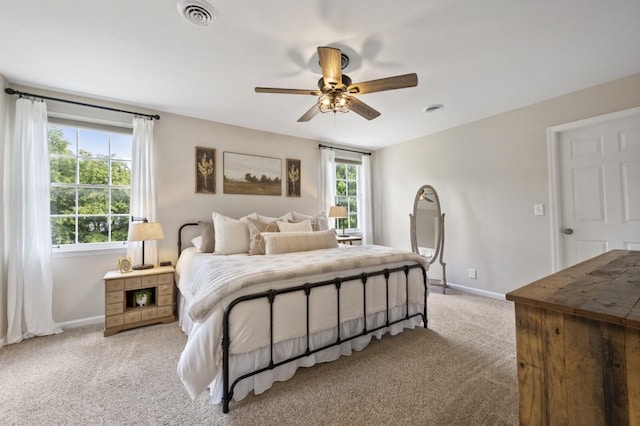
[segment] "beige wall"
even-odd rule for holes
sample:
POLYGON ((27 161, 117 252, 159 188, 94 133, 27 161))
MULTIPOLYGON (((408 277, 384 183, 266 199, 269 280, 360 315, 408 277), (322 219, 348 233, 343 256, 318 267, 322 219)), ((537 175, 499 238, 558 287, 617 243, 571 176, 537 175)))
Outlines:
MULTIPOLYGON (((177 234, 179 226, 186 222, 211 219, 211 212, 216 211, 234 217, 239 217, 255 211, 267 215, 280 215, 290 210, 311 214, 318 214, 319 149, 315 141, 268 133, 160 112, 161 119, 155 122, 155 150, 158 221, 162 223, 166 238, 159 243, 159 259, 175 262, 177 258, 177 234), (225 195, 222 189, 222 151, 229 151, 281 158, 284 170, 286 158, 300 159, 302 163, 302 193, 300 198, 285 197, 283 189, 283 196, 225 195), (196 146, 216 148, 217 162, 217 193, 213 195, 195 193, 195 167, 194 162, 196 146)), ((54 288, 53 293, 53 318, 58 323, 72 323, 76 325, 97 321, 104 313, 103 274, 117 268, 117 258, 126 255, 124 250, 83 253, 55 253, 53 259, 54 288)), ((130 125, 131 116, 47 101, 48 112, 56 114, 83 116, 90 115, 93 119, 130 125)), ((113 103, 13 85, 17 89, 35 93, 143 112, 155 112, 113 103)), ((3 103, 12 98, 1 96, 3 103)))
MULTIPOLYGON (((432 184, 438 192, 446 217, 445 258, 449 282, 502 294, 551 273, 549 197, 546 129, 551 126, 639 106, 640 102, 640 73, 625 78, 583 90, 393 146, 376 152, 376 203, 375 207, 376 243, 410 249, 409 216, 416 191, 422 184, 432 184), (545 216, 533 216, 533 204, 542 203, 546 206, 545 216), (468 268, 477 269, 477 280, 468 279, 468 268)), ((440 275, 440 270, 434 266, 432 275, 440 275)), ((457 106, 449 105, 442 113, 457 106)))
MULTIPOLYGON (((447 217, 445 256, 450 281, 492 292, 503 293, 549 273, 551 268, 549 216, 533 217, 533 204, 542 203, 548 206, 546 127, 640 105, 640 78, 639 74, 381 150, 373 156, 375 243, 410 249, 409 215, 416 190, 424 183, 435 185, 447 217), (478 280, 467 279, 467 268, 478 269, 478 280)), ((184 222, 208 218, 213 210, 232 216, 239 216, 256 211, 269 215, 278 215, 290 210, 316 214, 318 207, 318 175, 319 153, 317 142, 168 114, 161 112, 161 120, 156 122, 155 137, 157 169, 158 219, 163 225, 167 238, 160 243, 160 259, 176 260, 177 227, 184 222), (222 151, 229 151, 303 160, 303 192, 301 198, 230 195, 222 194, 222 151), (217 195, 194 194, 194 162, 195 146, 217 148, 217 195)), ((102 278, 105 272, 116 268, 116 259, 124 254, 124 250, 103 252, 54 255, 53 317, 56 322, 81 324, 85 321, 97 321, 102 314, 104 300, 102 278)), ((48 109, 57 113, 90 115, 109 122, 130 123, 130 116, 83 108, 79 110, 64 104, 49 102, 48 109)), ((0 290, 0 330, 6 330, 5 307, 6 289, 3 281, 0 290)), ((0 118, 9 110, 11 96, 0 96, 0 118)), ((131 110, 128 106, 83 98, 74 99, 131 110)), ((24 87, 12 86, 19 89, 68 98, 75 97, 24 87)), ((438 276, 439 270, 434 266, 432 276, 438 276)), ((0 120, 0 132, 5 121, 0 120)), ((3 88, 7 82, 0 78, 3 88)))
MULTIPOLYGON (((6 300, 7 290, 4 266, 4 237, 2 224, 0 222, 0 347, 6 338, 7 322, 6 300)), ((4 193, 3 185, 4 163, 4 145, 7 128, 6 123, 8 123, 7 115, 8 111, 7 105, 8 97, 4 95, 4 90, 7 86, 7 80, 0 74, 0 88, 2 88, 2 93, 0 96, 0 194, 4 193)), ((3 209, 3 197, 0 195, 0 213, 3 209)), ((0 219, 3 215, 0 214, 0 219)))

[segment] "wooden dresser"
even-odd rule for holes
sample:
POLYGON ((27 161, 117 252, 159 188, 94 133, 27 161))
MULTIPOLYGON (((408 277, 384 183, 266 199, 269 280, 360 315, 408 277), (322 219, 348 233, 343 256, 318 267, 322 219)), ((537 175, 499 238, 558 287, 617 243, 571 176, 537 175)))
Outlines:
POLYGON ((172 322, 176 320, 175 311, 174 268, 169 266, 122 273, 115 271, 107 272, 103 278, 105 287, 105 321, 104 336, 109 336, 124 330, 150 324, 172 322), (137 290, 149 289, 152 298, 146 306, 136 306, 133 298, 137 290))
POLYGON ((521 425, 640 425, 640 251, 614 250, 537 281, 507 294, 506 299, 515 302, 517 359, 519 392, 519 413, 521 425))

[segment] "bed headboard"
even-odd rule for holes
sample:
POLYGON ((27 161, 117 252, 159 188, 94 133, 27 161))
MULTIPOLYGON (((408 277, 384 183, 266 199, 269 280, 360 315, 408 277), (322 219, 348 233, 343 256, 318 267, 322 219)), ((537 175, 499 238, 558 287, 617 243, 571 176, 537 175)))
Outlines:
MULTIPOLYGON (((180 226, 178 233, 178 256, 180 255, 183 249, 182 247, 183 243, 182 244, 183 234, 183 230, 186 228, 196 226, 194 227, 198 227, 198 223, 196 222, 189 222, 191 223, 186 223, 180 226)), ((186 240, 186 241, 190 241, 190 238, 186 240)))

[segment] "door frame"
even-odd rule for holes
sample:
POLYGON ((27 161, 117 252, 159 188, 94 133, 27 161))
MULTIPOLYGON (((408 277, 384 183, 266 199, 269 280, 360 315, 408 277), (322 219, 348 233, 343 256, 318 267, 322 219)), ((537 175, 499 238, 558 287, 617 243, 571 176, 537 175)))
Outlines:
POLYGON ((560 134, 567 131, 580 129, 638 115, 640 115, 640 107, 632 108, 576 121, 565 123, 547 128, 548 173, 549 177, 549 202, 551 241, 552 272, 556 272, 562 269, 564 260, 562 246, 562 201, 560 171, 561 173, 560 156, 560 134))

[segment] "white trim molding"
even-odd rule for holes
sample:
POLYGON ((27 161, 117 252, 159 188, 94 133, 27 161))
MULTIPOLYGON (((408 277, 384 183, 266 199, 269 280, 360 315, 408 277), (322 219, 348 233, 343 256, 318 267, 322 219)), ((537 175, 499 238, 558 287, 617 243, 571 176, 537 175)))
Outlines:
POLYGON ((548 162, 549 188, 549 207, 551 223, 550 229, 551 235, 551 250, 552 272, 557 272, 563 268, 564 262, 562 248, 562 200, 561 189, 559 141, 560 133, 564 132, 588 127, 626 118, 640 114, 640 106, 628 109, 619 111, 585 119, 558 125, 547 128, 548 162))
POLYGON ((447 282, 447 287, 448 287, 468 293, 477 295, 491 298, 501 300, 506 300, 505 294, 499 293, 462 285, 449 282, 447 282))
POLYGON ((105 319, 104 315, 97 316, 59 323, 57 323, 57 326, 63 329, 72 329, 87 326, 93 325, 104 324, 105 319))

